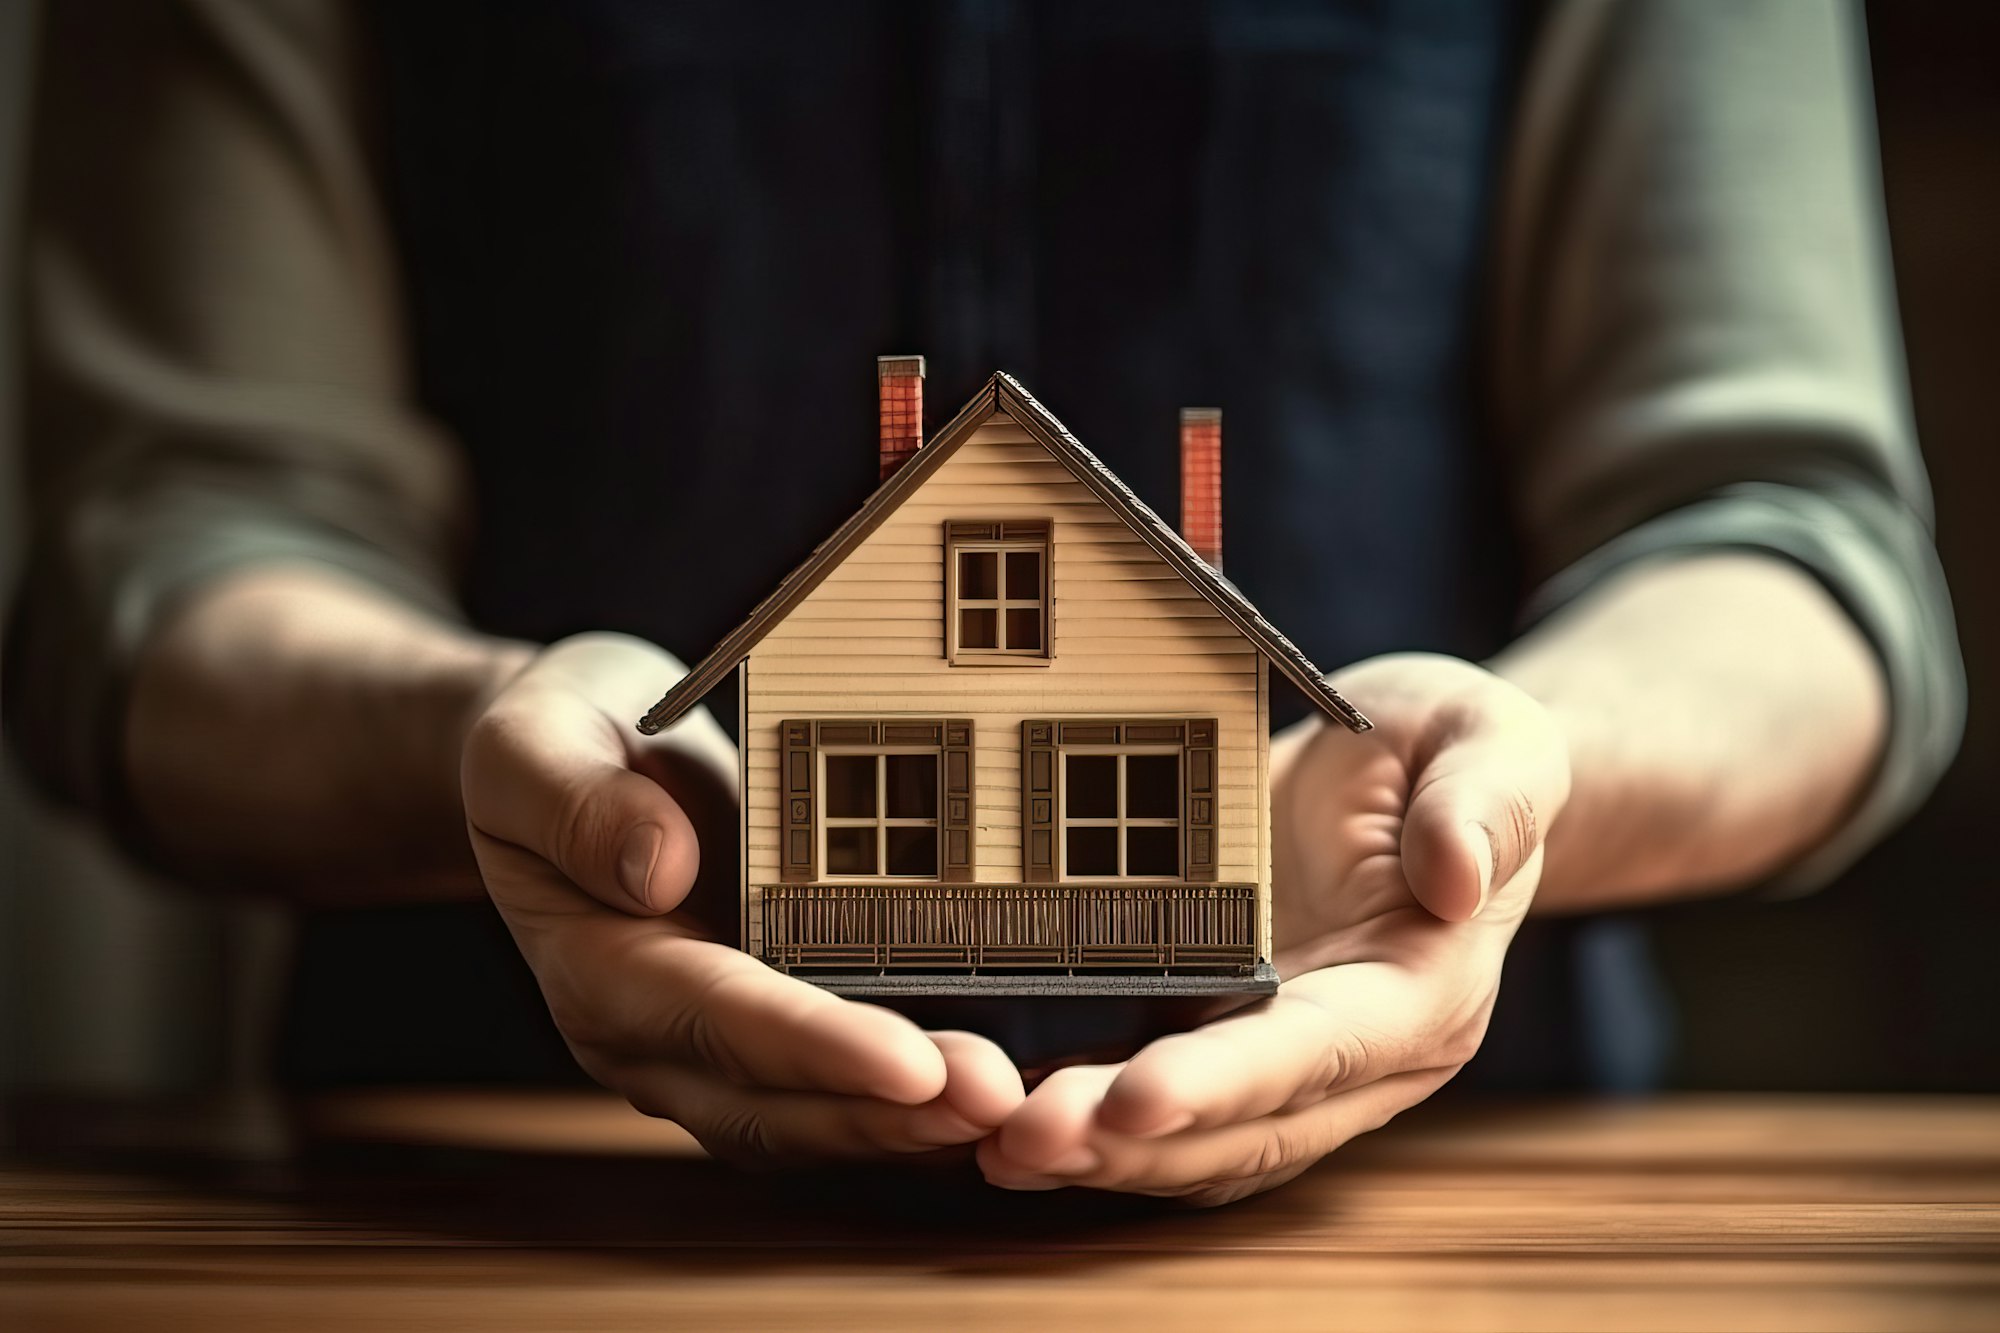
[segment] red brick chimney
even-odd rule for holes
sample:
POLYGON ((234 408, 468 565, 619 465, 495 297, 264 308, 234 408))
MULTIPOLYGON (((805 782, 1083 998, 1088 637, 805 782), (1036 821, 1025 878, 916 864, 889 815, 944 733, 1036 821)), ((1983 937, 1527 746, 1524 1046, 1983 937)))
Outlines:
POLYGON ((1221 471, 1221 409, 1212 408, 1182 408, 1180 418, 1182 495, 1181 510, 1181 529, 1183 537, 1199 556, 1218 571, 1222 568, 1221 471))
POLYGON ((880 356, 878 362, 880 479, 885 480, 917 453, 923 443, 923 383, 925 376, 925 362, 923 356, 880 356))

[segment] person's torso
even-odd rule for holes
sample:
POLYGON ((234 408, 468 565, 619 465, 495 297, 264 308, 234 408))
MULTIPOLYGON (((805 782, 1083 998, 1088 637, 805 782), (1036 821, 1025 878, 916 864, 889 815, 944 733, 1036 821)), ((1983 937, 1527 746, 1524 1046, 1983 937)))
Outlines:
MULTIPOLYGON (((865 497, 875 482, 875 356, 925 353, 930 423, 941 424, 995 368, 1010 370, 1158 510, 1176 512, 1178 408, 1199 403, 1225 409, 1224 552, 1231 579, 1322 665, 1402 648, 1481 656, 1502 644, 1518 597, 1504 486, 1480 432, 1477 343, 1491 189, 1521 37, 1514 5, 1462 2, 851 3, 662 5, 645 0, 445 0, 374 7, 386 101, 389 183, 425 404, 464 443, 478 490, 467 599, 483 628, 543 641, 582 629, 626 629, 695 661, 865 497)), ((1523 1081, 1560 1081, 1570 1040, 1521 1045, 1523 1081)))
POLYGON ((697 658, 867 495, 875 480, 873 358, 888 351, 926 354, 931 424, 942 423, 994 369, 1009 369, 1161 512, 1175 512, 1177 408, 1217 404, 1227 412, 1224 503, 1230 576, 1318 661, 1335 664, 1396 647, 1480 654, 1499 645, 1515 603, 1507 502, 1478 434, 1475 344, 1489 193, 1514 47, 1509 6, 1486 3, 918 3, 660 5, 639 0, 509 0, 378 7, 392 147, 391 196, 407 269, 424 397, 470 452, 479 490, 470 602, 486 627, 544 640, 581 628, 625 628, 697 658))

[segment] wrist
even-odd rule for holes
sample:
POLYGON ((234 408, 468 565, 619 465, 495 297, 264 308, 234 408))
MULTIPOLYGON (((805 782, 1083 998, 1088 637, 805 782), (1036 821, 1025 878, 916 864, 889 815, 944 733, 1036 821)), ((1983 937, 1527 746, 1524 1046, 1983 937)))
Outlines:
POLYGON ((1759 552, 1699 552, 1622 570, 1502 653, 1490 666, 1544 704, 1569 744, 1576 787, 1569 811, 1550 839, 1541 905, 1549 911, 1595 910, 1733 889, 1768 878, 1825 837, 1853 802, 1878 753, 1887 709, 1874 658, 1852 623, 1813 578, 1787 562, 1759 552))
POLYGON ((137 662, 127 715, 126 757, 133 796, 154 851, 193 879, 271 885, 293 898, 342 902, 471 894, 478 885, 464 835, 457 765, 465 734, 487 701, 534 650, 450 623, 331 570, 289 566, 243 570, 205 588, 152 638, 137 662))

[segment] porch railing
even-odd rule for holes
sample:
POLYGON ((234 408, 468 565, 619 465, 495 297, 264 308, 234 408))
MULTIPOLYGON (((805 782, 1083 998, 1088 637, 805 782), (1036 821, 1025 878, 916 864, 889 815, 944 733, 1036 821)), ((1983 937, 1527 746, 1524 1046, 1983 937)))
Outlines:
POLYGON ((780 970, 817 969, 917 971, 1085 969, 1141 971, 1159 968, 1249 972, 1257 964, 1257 893, 1254 885, 932 885, 770 886, 762 889, 762 957, 780 970))

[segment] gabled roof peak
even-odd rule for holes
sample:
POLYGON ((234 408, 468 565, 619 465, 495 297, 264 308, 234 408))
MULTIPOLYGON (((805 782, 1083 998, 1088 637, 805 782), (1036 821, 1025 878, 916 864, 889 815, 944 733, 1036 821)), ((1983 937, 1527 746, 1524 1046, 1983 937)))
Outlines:
POLYGON ((1326 682, 1320 670, 1218 571, 1201 559, 1185 540, 1075 437, 1011 374, 996 372, 960 412, 906 463, 893 472, 846 522, 827 538, 637 724, 641 733, 654 734, 671 724, 711 690, 870 533, 991 418, 1004 415, 1026 430, 1068 469, 1330 717, 1357 733, 1373 725, 1326 682))

